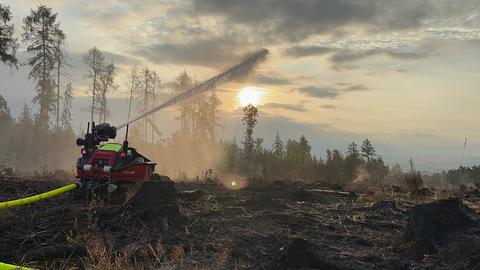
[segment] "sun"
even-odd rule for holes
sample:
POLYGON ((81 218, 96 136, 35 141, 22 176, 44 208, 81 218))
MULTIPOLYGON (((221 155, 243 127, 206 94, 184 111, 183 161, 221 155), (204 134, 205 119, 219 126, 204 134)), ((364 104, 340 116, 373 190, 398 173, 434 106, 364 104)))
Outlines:
POLYGON ((244 107, 250 105, 250 104, 255 106, 261 104, 262 100, 263 93, 263 89, 259 88, 251 87, 244 87, 238 94, 238 98, 241 106, 244 107))

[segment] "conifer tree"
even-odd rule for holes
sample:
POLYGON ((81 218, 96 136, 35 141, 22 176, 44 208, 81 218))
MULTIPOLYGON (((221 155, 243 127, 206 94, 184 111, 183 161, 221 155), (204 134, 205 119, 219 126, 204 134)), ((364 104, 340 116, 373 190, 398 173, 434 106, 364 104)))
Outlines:
POLYGON ((44 5, 39 5, 36 10, 31 10, 31 14, 24 18, 24 33, 22 34, 23 40, 27 45, 27 52, 32 56, 28 59, 28 63, 32 68, 29 74, 29 78, 33 78, 37 83, 36 88, 37 94, 34 98, 34 102, 40 103, 40 109, 37 120, 40 127, 44 128, 48 127, 49 119, 49 113, 55 111, 55 102, 54 81, 52 77, 55 64, 57 48, 58 43, 64 40, 65 36, 56 19, 58 13, 53 13, 51 8, 49 8, 44 5))
POLYGON ((362 144, 361 149, 362 155, 367 161, 371 161, 374 156, 375 158, 376 152, 373 146, 369 140, 367 139, 365 139, 362 144))
POLYGON ((90 86, 92 95, 90 111, 91 109, 91 123, 94 119, 94 112, 99 110, 99 107, 97 105, 100 99, 96 96, 99 94, 100 82, 100 77, 104 69, 105 64, 104 61, 104 57, 100 50, 94 47, 88 51, 86 55, 85 54, 83 60, 87 67, 87 72, 86 77, 91 80, 90 86))
POLYGON ((14 31, 14 25, 10 23, 12 16, 11 12, 9 7, 4 5, 0 4, 0 62, 7 64, 11 66, 17 66, 16 50, 18 47, 17 39, 13 37, 14 31))
POLYGON ((251 104, 250 104, 243 108, 244 115, 242 119, 242 121, 246 127, 246 129, 243 143, 244 149, 244 157, 247 161, 247 164, 250 160, 251 162, 254 146, 255 146, 253 136, 253 130, 257 122, 258 115, 258 111, 256 107, 251 104))
POLYGON ((72 83, 68 83, 65 91, 63 95, 64 96, 63 109, 61 119, 62 128, 65 130, 72 130, 71 119, 71 113, 73 94, 73 88, 71 84, 72 83))
POLYGON ((272 146, 273 154, 278 158, 283 158, 284 154, 284 145, 282 140, 281 139, 278 131, 276 131, 276 135, 272 146))

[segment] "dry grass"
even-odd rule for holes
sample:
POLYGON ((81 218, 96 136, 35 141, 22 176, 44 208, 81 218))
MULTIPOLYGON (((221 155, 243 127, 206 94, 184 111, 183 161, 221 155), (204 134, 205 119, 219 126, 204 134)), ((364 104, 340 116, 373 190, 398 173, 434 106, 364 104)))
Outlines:
POLYGON ((422 188, 423 186, 423 180, 421 174, 417 172, 412 172, 404 175, 402 183, 403 188, 408 192, 412 193, 422 188))

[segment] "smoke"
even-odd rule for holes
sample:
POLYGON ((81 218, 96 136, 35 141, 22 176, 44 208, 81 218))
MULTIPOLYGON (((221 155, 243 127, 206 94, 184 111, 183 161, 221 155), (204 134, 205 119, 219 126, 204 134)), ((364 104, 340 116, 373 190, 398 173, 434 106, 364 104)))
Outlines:
POLYGON ((353 181, 353 183, 354 185, 365 184, 369 178, 370 176, 367 169, 362 165, 362 166, 357 167, 356 171, 355 178, 353 181))
POLYGON ((223 84, 246 75, 254 68, 256 64, 265 59, 266 55, 269 53, 267 49, 262 49, 257 52, 249 56, 241 63, 216 76, 205 81, 185 92, 154 108, 135 118, 117 126, 117 130, 122 128, 153 113, 176 104, 181 101, 191 97, 195 95, 215 88, 223 84))

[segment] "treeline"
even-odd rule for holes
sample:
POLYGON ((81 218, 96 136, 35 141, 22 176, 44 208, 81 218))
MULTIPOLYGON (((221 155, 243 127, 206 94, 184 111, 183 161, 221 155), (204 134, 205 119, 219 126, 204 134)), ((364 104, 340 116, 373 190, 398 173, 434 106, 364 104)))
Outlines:
POLYGON ((471 167, 463 166, 459 166, 459 168, 451 169, 447 171, 443 171, 440 173, 436 173, 428 177, 429 182, 440 183, 444 185, 459 186, 474 187, 480 189, 480 165, 470 166, 471 167))
MULTIPOLYGON (((64 125, 65 129, 45 129, 39 122, 35 120, 26 102, 23 109, 17 120, 11 116, 6 103, 4 99, 0 97, 0 170, 2 165, 14 168, 21 172, 31 172, 36 171, 41 172, 54 169, 70 169, 74 166, 75 158, 78 154, 78 150, 73 143, 75 138, 73 131, 68 124, 64 125)), ((69 123, 68 118, 69 113, 68 110, 64 110, 61 123, 69 123)), ((63 108, 69 108, 68 104, 63 108)), ((68 103, 68 99, 64 100, 68 103)))
POLYGON ((298 140, 289 139, 284 143, 277 131, 272 146, 265 148, 262 137, 255 140, 252 157, 250 161, 246 158, 245 149, 241 147, 235 142, 223 145, 224 149, 225 160, 221 170, 228 173, 249 175, 254 178, 261 178, 269 180, 286 180, 284 179, 303 181, 323 181, 344 186, 354 181, 372 183, 383 182, 389 173, 389 168, 384 163, 382 158, 376 154, 374 147, 368 139, 364 140, 360 149, 354 141, 347 147, 347 151, 343 152, 336 150, 327 150, 325 159, 319 158, 311 154, 311 147, 306 137, 302 135, 298 140))

